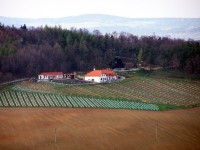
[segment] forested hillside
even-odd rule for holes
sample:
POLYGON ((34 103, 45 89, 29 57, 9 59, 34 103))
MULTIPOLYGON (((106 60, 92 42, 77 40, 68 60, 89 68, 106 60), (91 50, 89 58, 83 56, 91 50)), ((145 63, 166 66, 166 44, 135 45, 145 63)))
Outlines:
POLYGON ((160 66, 165 68, 172 67, 179 70, 193 74, 200 75, 200 42, 190 42, 179 39, 172 39, 168 37, 146 36, 139 37, 128 33, 117 33, 102 35, 99 30, 95 30, 91 33, 85 29, 73 29, 67 30, 60 27, 48 27, 48 26, 37 28, 27 28, 25 24, 19 28, 5 26, 0 23, 0 72, 1 80, 3 80, 15 77, 15 78, 29 76, 35 76, 39 73, 45 71, 61 71, 65 72, 78 71, 86 71, 91 70, 94 66, 97 68, 118 67, 122 67, 127 64, 131 64, 132 67, 137 66, 142 60, 142 65, 151 67, 160 66), (123 64, 119 62, 122 60, 123 64))

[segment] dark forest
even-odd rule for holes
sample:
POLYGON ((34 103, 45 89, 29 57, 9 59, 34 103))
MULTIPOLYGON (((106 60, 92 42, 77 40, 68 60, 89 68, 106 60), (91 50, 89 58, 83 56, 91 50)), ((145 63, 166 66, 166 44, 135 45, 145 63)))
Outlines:
POLYGON ((2 80, 8 79, 26 77, 32 77, 37 75, 41 72, 52 71, 61 71, 66 72, 80 71, 82 72, 91 70, 94 66, 98 69, 107 68, 134 67, 138 67, 138 64, 142 64, 142 66, 155 67, 171 68, 192 74, 200 75, 200 42, 192 41, 187 41, 180 39, 173 39, 169 37, 159 37, 155 35, 149 36, 143 36, 139 37, 128 33, 115 33, 102 35, 99 30, 95 30, 91 33, 86 29, 62 29, 60 26, 56 27, 47 27, 49 26, 34 28, 27 28, 25 24, 19 28, 11 27, 0 24, 0 75, 2 80))

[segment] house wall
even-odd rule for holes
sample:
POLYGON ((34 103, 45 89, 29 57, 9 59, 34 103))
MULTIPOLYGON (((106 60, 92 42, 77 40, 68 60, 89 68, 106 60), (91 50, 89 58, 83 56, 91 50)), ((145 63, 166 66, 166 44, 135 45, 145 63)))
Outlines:
POLYGON ((49 76, 42 75, 38 75, 38 79, 41 80, 48 80, 49 78, 49 76))
POLYGON ((85 81, 88 81, 100 83, 100 77, 92 77, 88 76, 90 77, 85 77, 85 81))
POLYGON ((100 83, 107 82, 108 80, 108 76, 107 78, 106 74, 102 74, 100 78, 100 83))
POLYGON ((58 75, 54 78, 61 79, 63 78, 63 75, 58 75))
POLYGON ((40 80, 44 79, 44 75, 38 75, 38 79, 40 80))
POLYGON ((115 76, 107 76, 104 74, 103 74, 99 77, 92 77, 88 76, 90 77, 86 76, 85 79, 87 81, 89 81, 98 83, 109 82, 117 79, 117 77, 115 76))
POLYGON ((38 79, 40 80, 44 80, 55 79, 59 79, 63 78, 63 75, 54 75, 56 76, 50 75, 38 75, 38 79))

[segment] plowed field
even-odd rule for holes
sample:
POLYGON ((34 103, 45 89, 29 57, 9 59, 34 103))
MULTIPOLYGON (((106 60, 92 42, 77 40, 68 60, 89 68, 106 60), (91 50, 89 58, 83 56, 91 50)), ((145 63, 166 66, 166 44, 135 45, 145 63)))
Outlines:
POLYGON ((162 112, 129 110, 110 109, 60 108, 2 108, 0 110, 0 149, 29 149, 34 150, 38 149, 45 150, 52 150, 56 149, 63 150, 69 149, 92 150, 114 150, 118 149, 120 150, 147 149, 145 150, 154 149, 168 149, 173 150, 182 149, 200 149, 200 108, 195 108, 162 112), (157 139, 156 136, 156 127, 157 129, 157 139), (55 134, 56 136, 56 143, 55 140, 55 134), (55 132, 55 127, 56 129, 56 135, 55 132))

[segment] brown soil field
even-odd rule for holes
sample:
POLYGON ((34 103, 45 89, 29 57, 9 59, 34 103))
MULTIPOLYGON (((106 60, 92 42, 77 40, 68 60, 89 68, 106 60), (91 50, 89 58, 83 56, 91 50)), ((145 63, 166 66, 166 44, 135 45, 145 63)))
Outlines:
POLYGON ((194 108, 161 112, 149 111, 127 110, 103 109, 86 109, 64 108, 6 108, 0 107, 0 149, 4 150, 11 149, 15 150, 18 149, 34 150, 38 149, 45 150, 63 150, 71 149, 90 150, 121 150, 146 149, 144 150, 154 149, 187 150, 191 150, 200 149, 200 108, 194 108), (56 136, 56 143, 55 140, 55 134, 56 136), (55 132, 55 127, 56 129, 56 135, 55 132))

